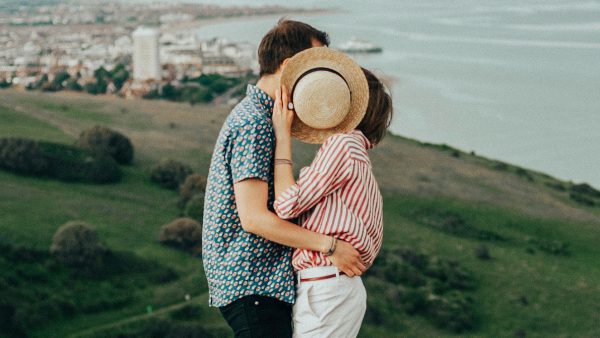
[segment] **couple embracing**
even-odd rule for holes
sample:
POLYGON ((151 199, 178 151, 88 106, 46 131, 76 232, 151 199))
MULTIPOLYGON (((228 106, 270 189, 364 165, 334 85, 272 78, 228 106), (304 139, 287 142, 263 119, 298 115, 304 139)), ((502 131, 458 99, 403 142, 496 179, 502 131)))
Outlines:
POLYGON ((370 266, 379 252, 382 240, 382 198, 373 174, 367 150, 378 144, 385 135, 392 116, 391 99, 381 81, 370 72, 360 67, 344 54, 328 49, 329 35, 303 22, 282 20, 262 38, 258 52, 260 75, 256 85, 248 85, 246 96, 232 111, 224 123, 214 149, 206 189, 203 226, 203 262, 209 289, 209 305, 217 307, 237 337, 354 337, 358 334, 366 308, 366 292, 360 277, 370 266), (296 181, 293 171, 291 137, 307 142, 322 144, 311 165, 302 169, 296 181))

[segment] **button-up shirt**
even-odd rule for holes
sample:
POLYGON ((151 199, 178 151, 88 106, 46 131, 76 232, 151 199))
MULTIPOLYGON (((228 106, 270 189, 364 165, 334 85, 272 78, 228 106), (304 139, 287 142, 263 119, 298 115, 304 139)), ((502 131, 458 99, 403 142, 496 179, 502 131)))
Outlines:
MULTIPOLYGON (((299 224, 306 229, 323 234, 332 236, 350 243, 360 254, 363 261, 370 267, 381 248, 383 227, 382 212, 382 197, 373 174, 367 150, 373 146, 360 130, 355 130, 349 133, 333 135, 324 142, 311 165, 302 169, 296 183, 284 191, 277 199, 274 206, 277 213, 281 218, 288 219, 299 217, 299 224)), ((321 253, 309 250, 295 249, 292 264, 297 271, 311 267, 332 265, 331 261, 321 253)))
POLYGON ((248 85, 246 96, 231 112, 221 129, 212 157, 205 196, 202 245, 203 250, 202 258, 209 289, 209 305, 219 307, 224 306, 244 296, 251 295, 261 295, 273 297, 289 303, 294 303, 294 286, 293 269, 291 263, 291 249, 245 231, 241 225, 237 209, 234 191, 234 184, 243 180, 253 178, 268 182, 269 190, 268 207, 271 211, 274 197, 273 164, 275 141, 271 118, 274 101, 263 91, 254 85, 248 85))

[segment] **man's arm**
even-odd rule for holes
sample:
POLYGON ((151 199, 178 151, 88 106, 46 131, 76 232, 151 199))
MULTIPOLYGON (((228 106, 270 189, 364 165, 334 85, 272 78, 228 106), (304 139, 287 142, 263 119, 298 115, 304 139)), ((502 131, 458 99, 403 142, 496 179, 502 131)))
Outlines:
MULTIPOLYGON (((331 245, 332 237, 316 233, 279 218, 267 208, 268 194, 268 183, 259 179, 246 179, 234 184, 235 198, 241 225, 245 231, 255 234, 274 242, 295 248, 312 250, 324 253, 328 251, 331 245)), ((348 243, 338 240, 337 247, 333 255, 329 257, 332 263, 349 276, 360 276, 366 269, 360 258, 360 254, 348 243)))

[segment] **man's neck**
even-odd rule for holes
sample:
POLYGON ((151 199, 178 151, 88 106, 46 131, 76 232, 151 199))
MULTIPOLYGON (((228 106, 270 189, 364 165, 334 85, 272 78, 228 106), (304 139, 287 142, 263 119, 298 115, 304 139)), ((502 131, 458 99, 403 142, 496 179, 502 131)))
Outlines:
POLYGON ((281 75, 279 72, 275 74, 265 75, 258 79, 256 86, 263 91, 273 99, 275 99, 276 95, 276 91, 280 86, 280 79, 281 75))

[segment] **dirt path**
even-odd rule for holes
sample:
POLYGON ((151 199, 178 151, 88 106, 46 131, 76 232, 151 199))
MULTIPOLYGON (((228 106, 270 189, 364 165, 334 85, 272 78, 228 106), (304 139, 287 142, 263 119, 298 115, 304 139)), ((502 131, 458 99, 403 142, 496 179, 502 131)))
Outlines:
POLYGON ((75 126, 76 122, 71 119, 64 118, 57 114, 53 111, 43 109, 36 107, 33 109, 28 109, 20 105, 11 105, 4 103, 1 105, 3 106, 28 116, 38 119, 51 125, 56 127, 65 133, 71 136, 76 137, 80 134, 80 129, 75 126))
POLYGON ((201 300, 205 300, 202 296, 205 294, 200 295, 192 296, 191 300, 181 302, 174 304, 155 310, 151 314, 146 313, 129 317, 110 323, 104 324, 86 329, 69 335, 68 334, 67 338, 72 338, 83 337, 88 336, 95 333, 132 323, 137 321, 144 320, 162 315, 173 311, 182 308, 187 305, 192 304, 198 304, 201 300))

